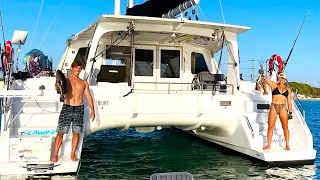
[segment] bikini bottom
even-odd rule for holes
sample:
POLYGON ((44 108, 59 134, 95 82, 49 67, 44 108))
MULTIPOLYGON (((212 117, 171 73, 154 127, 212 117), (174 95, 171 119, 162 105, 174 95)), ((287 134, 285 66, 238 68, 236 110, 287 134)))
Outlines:
POLYGON ((271 103, 271 106, 273 106, 277 113, 279 115, 282 110, 285 106, 287 104, 279 104, 271 103))

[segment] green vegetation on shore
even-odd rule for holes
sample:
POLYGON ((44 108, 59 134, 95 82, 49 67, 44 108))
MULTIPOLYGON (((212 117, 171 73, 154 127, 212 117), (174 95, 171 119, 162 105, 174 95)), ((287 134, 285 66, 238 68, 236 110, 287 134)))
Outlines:
POLYGON ((313 87, 307 84, 295 82, 290 82, 290 84, 293 90, 293 92, 296 92, 297 88, 298 90, 298 94, 304 95, 308 97, 315 98, 319 98, 320 96, 320 88, 313 87))

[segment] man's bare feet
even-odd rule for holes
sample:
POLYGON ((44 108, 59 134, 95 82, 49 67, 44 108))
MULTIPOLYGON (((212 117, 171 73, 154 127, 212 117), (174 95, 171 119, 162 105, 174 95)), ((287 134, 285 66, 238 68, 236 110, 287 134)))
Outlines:
POLYGON ((73 162, 77 162, 78 160, 79 159, 74 156, 76 155, 70 155, 71 159, 73 162))
POLYGON ((287 146, 286 145, 285 150, 290 150, 289 146, 287 146))
POLYGON ((267 145, 267 146, 263 148, 263 150, 267 150, 270 149, 270 145, 267 145))
POLYGON ((50 160, 51 162, 56 163, 58 160, 58 156, 54 156, 56 155, 52 156, 50 160))

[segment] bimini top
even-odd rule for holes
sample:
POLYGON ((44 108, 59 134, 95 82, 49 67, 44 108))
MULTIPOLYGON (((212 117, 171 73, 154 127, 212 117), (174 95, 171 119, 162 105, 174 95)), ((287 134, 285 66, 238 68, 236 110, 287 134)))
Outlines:
POLYGON ((240 34, 249 30, 250 30, 250 27, 241 26, 225 24, 208 22, 199 21, 183 19, 179 18, 178 19, 160 18, 154 17, 134 16, 112 15, 103 15, 97 19, 94 23, 86 28, 82 31, 75 35, 70 38, 69 41, 71 41, 80 38, 91 39, 93 36, 96 28, 95 28, 98 24, 103 22, 118 23, 129 23, 133 21, 136 23, 134 24, 141 23, 145 23, 151 25, 153 24, 158 25, 171 25, 172 27, 176 27, 180 24, 183 23, 183 27, 197 28, 202 29, 212 30, 212 31, 216 30, 223 29, 227 32, 232 32, 238 34, 240 34))
POLYGON ((127 8, 126 11, 126 15, 135 16, 139 16, 158 17, 162 17, 162 15, 166 13, 176 7, 185 2, 187 0, 148 0, 141 4, 134 5, 132 8, 127 8))

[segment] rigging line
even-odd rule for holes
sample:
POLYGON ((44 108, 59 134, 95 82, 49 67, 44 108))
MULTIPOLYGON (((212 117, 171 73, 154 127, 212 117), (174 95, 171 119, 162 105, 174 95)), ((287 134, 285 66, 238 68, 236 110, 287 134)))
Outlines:
POLYGON ((46 36, 49 31, 49 30, 51 27, 54 21, 60 12, 60 11, 62 8, 64 4, 65 0, 62 0, 62 3, 61 3, 59 8, 56 14, 52 20, 47 30, 40 43, 38 47, 38 50, 42 44, 42 43, 44 40, 46 36))
POLYGON ((42 0, 39 10, 38 16, 36 22, 32 37, 31 42, 29 48, 30 49, 31 49, 33 41, 34 36, 37 28, 40 17, 42 11, 43 3, 44 5, 44 0, 42 0))
POLYGON ((2 11, 0 11, 0 24, 2 32, 3 44, 4 47, 2 48, 6 48, 5 43, 5 35, 3 23, 2 18, 3 20, 2 15, 2 11))
POLYGON ((199 8, 201 13, 204 18, 204 19, 207 23, 207 20, 199 4, 197 5, 199 8))
POLYGON ((219 0, 221 12, 222 13, 222 17, 225 25, 225 20, 223 11, 222 6, 221 0, 219 0))
POLYGON ((285 68, 289 60, 294 47, 296 43, 302 29, 307 18, 310 11, 310 8, 309 8, 302 24, 299 31, 297 36, 292 47, 286 60, 284 63, 284 68, 285 68))

